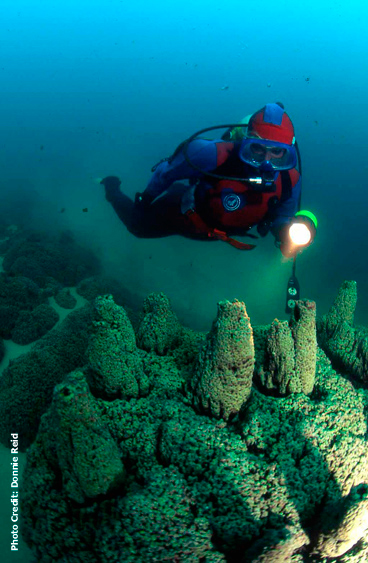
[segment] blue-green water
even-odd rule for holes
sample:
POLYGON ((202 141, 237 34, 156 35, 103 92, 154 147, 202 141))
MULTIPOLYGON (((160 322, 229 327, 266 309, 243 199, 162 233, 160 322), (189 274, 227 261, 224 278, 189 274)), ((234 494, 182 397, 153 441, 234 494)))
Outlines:
POLYGON ((208 328, 218 299, 238 297, 245 300, 255 323, 283 314, 285 285, 290 269, 268 238, 250 256, 218 243, 210 246, 176 238, 152 241, 135 240, 117 219, 93 179, 109 174, 120 175, 127 194, 142 190, 149 179, 151 166, 198 128, 236 120, 271 101, 282 100, 294 122, 303 160, 303 205, 316 213, 321 223, 315 244, 299 258, 298 270, 303 296, 315 299, 321 312, 326 310, 342 279, 357 279, 359 291, 358 321, 364 323, 368 306, 366 255, 366 163, 364 158, 367 78, 367 49, 364 26, 368 9, 360 2, 308 3, 308 8, 288 1, 262 3, 190 1, 170 3, 165 1, 128 3, 119 1, 38 2, 23 1, 2 3, 1 55, 0 160, 2 185, 11 188, 14 177, 32 183, 40 198, 33 217, 36 224, 70 228, 96 248, 108 267, 143 296, 150 290, 165 290, 185 322, 199 328, 208 328))

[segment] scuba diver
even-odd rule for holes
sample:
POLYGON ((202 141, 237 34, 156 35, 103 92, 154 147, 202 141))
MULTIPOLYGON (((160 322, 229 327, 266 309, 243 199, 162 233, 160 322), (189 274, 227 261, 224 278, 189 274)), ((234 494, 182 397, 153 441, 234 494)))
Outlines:
POLYGON ((201 130, 179 145, 172 156, 161 161, 152 169, 154 173, 145 191, 136 194, 134 201, 120 191, 121 180, 115 176, 107 176, 101 182, 105 189, 106 198, 129 231, 137 237, 149 238, 179 235, 200 240, 221 240, 241 250, 252 250, 256 245, 239 241, 235 236, 259 237, 248 232, 253 227, 257 227, 258 234, 263 237, 270 231, 274 237, 276 245, 285 257, 294 257, 298 251, 311 243, 315 234, 317 223, 314 215, 307 211, 300 211, 301 185, 301 163, 292 123, 282 104, 278 103, 269 103, 237 124, 213 127, 201 130), (227 129, 220 139, 215 140, 201 139, 199 135, 215 129, 227 129))

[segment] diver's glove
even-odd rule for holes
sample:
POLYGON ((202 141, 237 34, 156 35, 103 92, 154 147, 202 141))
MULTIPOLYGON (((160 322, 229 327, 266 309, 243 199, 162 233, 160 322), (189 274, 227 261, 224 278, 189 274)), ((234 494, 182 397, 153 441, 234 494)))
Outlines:
POLYGON ((279 240, 275 240, 275 246, 281 251, 282 255, 286 258, 294 257, 296 253, 296 249, 295 248, 291 248, 291 245, 286 243, 279 240))
POLYGON ((295 256, 297 248, 290 244, 289 233, 290 224, 283 224, 278 230, 275 234, 275 247, 279 248, 284 257, 289 258, 295 256))
POLYGON ((107 201, 112 201, 116 195, 120 193, 120 189, 121 181, 118 177, 114 176, 108 176, 101 180, 100 184, 104 186, 105 188, 105 196, 107 201))
POLYGON ((137 192, 135 198, 135 204, 136 208, 143 210, 145 210, 150 206, 152 202, 155 198, 146 192, 137 192))
POLYGON ((290 247, 292 246, 290 244, 280 243, 278 247, 285 258, 291 258, 295 256, 297 252, 298 249, 294 247, 290 247))

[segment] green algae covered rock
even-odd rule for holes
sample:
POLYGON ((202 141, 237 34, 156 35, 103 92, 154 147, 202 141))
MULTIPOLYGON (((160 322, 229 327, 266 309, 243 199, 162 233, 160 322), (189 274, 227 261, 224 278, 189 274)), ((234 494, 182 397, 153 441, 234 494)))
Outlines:
POLYGON ((196 408, 208 413, 217 418, 228 420, 231 415, 237 414, 250 395, 254 366, 254 349, 252 328, 244 304, 238 301, 230 302, 219 302, 217 317, 208 336, 207 341, 200 354, 196 365, 191 383, 196 408))
POLYGON ((355 281, 350 280, 348 281, 344 281, 339 289, 338 293, 327 315, 324 316, 321 321, 328 336, 331 336, 337 326, 343 323, 347 323, 348 325, 352 326, 354 322, 354 317, 357 301, 357 285, 355 281))
POLYGON ((9 435, 13 432, 19 433, 20 450, 25 451, 34 440, 36 436, 41 417, 48 410, 52 399, 54 386, 60 383, 69 372, 86 364, 86 358, 85 354, 92 325, 92 308, 87 305, 70 313, 59 326, 55 328, 34 344, 28 352, 10 361, 0 380, 0 441, 9 448, 9 435))
POLYGON ((95 392, 110 397, 136 397, 147 392, 148 382, 143 370, 142 361, 138 353, 134 331, 124 308, 116 305, 111 295, 99 297, 95 300, 95 313, 94 332, 89 341, 87 352, 89 363, 89 383, 95 392))
POLYGON ((288 322, 275 319, 268 330, 265 341, 265 347, 264 362, 257 366, 257 375, 263 388, 270 390, 276 390, 282 395, 293 393, 298 393, 302 391, 301 384, 295 374, 295 355, 294 342, 288 322))
POLYGON ((114 554, 119 553, 119 561, 130 563, 137 561, 171 561, 194 562, 205 561, 211 563, 225 562, 226 558, 213 547, 210 522, 205 518, 195 514, 195 499, 191 493, 185 480, 179 470, 173 466, 166 468, 158 467, 147 474, 144 487, 137 487, 116 503, 113 516, 116 525, 112 529, 106 521, 102 522, 101 531, 97 537, 97 554, 102 562, 106 560, 106 553, 110 553, 115 561, 114 554), (110 530, 107 534, 106 528, 110 530))
MULTIPOLYGON (((352 489, 348 496, 346 497, 336 505, 328 505, 325 510, 323 527, 327 530, 330 526, 330 530, 320 534, 314 553, 322 558, 340 557, 346 553, 366 536, 368 536, 368 485, 364 484, 352 489)), ((367 560, 362 558, 362 561, 367 560)))
POLYGON ((368 385, 368 327, 357 327, 353 326, 354 316, 357 299, 357 287, 355 281, 345 281, 341 286, 337 296, 328 314, 319 319, 317 323, 317 329, 318 343, 331 360, 336 368, 348 373, 360 380, 366 385, 368 385))
POLYGON ((308 394, 312 392, 315 378, 317 345, 316 332, 316 306, 315 302, 306 300, 298 300, 295 304, 290 324, 293 338, 295 345, 295 373, 297 378, 301 385, 301 389, 303 393, 308 394))
POLYGON ((313 389, 315 376, 317 344, 316 335, 316 309, 314 301, 298 300, 295 305, 290 322, 275 319, 266 333, 256 332, 255 341, 261 340, 261 345, 264 349, 259 352, 255 371, 256 381, 263 389, 273 391, 281 395, 287 395, 293 393, 301 393, 310 394, 313 389))
POLYGON ((55 302, 61 307, 65 309, 74 309, 77 303, 77 301, 75 297, 71 293, 69 288, 63 288, 55 294, 54 299, 55 297, 55 302))
MULTIPOLYGON (((101 342, 100 355, 110 350, 109 343, 117 341, 124 354, 134 354, 140 359, 138 375, 143 373, 147 380, 146 393, 134 396, 109 394, 88 384, 89 366, 72 373, 55 390, 51 407, 43 417, 37 438, 28 452, 21 497, 22 533, 39 563, 77 563, 173 561, 179 563, 255 562, 272 563, 364 563, 368 552, 368 530, 365 526, 368 465, 367 419, 368 389, 356 389, 351 381, 334 370, 324 352, 313 344, 314 306, 304 301, 289 324, 277 320, 271 327, 255 327, 254 336, 243 302, 222 302, 208 338, 182 330, 183 337, 162 355, 163 348, 139 349, 122 312, 110 299, 99 302, 105 332, 101 342), (252 385, 255 349, 258 363, 269 370, 283 369, 286 394, 273 393, 259 385, 252 385), (290 392, 290 370, 297 375, 301 392, 290 392), (308 367, 304 374, 301 360, 296 369, 298 353, 308 367), (312 391, 305 390, 313 377, 312 391), (282 353, 289 350, 292 360, 282 353), (274 353, 273 368, 270 353, 274 353)), ((118 363, 112 366, 111 378, 120 368, 118 363)), ((107 370, 102 381, 109 385, 107 370)), ((95 366, 100 354, 95 351, 95 366)))
POLYGON ((145 299, 143 309, 143 317, 137 331, 137 340, 139 347, 147 351, 153 351, 161 355, 173 348, 179 343, 183 330, 178 320, 176 315, 172 310, 169 299, 162 293, 152 293, 145 299))
POLYGON ((67 497, 82 504, 87 498, 92 498, 106 493, 123 482, 125 473, 118 446, 102 422, 95 400, 90 392, 84 376, 81 372, 74 372, 67 377, 64 382, 55 387, 53 400, 50 410, 43 420, 45 444, 49 452, 54 450, 63 481, 63 489, 67 497))

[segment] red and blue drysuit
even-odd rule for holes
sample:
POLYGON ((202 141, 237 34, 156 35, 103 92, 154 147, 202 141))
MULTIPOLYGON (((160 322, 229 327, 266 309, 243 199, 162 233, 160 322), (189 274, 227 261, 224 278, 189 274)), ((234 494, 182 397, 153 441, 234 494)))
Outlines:
POLYGON ((277 240, 282 240, 283 227, 287 226, 298 209, 301 187, 301 178, 297 168, 275 172, 274 191, 262 191, 256 188, 247 179, 257 177, 257 170, 244 162, 238 156, 240 142, 214 141, 195 139, 187 146, 187 160, 182 150, 178 151, 174 157, 159 164, 142 196, 143 205, 135 204, 119 191, 106 198, 112 203, 116 212, 133 234, 140 237, 159 237, 176 234, 198 239, 222 239, 236 247, 248 249, 254 247, 232 239, 232 235, 246 235, 253 226, 258 226, 258 230, 262 236, 270 230, 277 240), (206 175, 207 171, 232 179, 219 179, 206 175), (179 181, 188 180, 187 185, 179 181))

